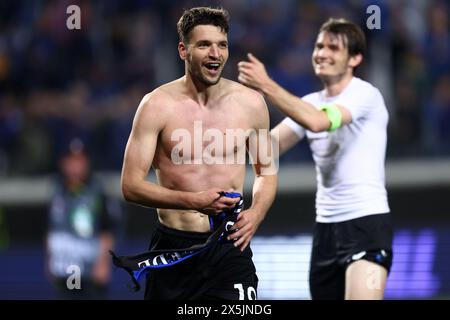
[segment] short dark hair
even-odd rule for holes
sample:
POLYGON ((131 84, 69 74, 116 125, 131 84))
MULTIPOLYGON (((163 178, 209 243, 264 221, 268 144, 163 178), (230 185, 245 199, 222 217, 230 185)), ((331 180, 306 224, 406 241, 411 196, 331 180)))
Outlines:
POLYGON ((223 32, 228 33, 229 29, 229 12, 222 8, 217 9, 209 7, 196 7, 184 11, 184 12, 177 24, 177 28, 180 40, 181 41, 186 43, 189 39, 190 33, 195 26, 200 25, 212 25, 220 27, 223 32))
POLYGON ((357 25, 343 18, 337 19, 331 18, 323 24, 320 29, 319 33, 324 32, 330 33, 334 35, 342 35, 344 44, 348 49, 349 55, 352 56, 359 54, 365 55, 366 47, 366 41, 365 36, 361 28, 357 25))

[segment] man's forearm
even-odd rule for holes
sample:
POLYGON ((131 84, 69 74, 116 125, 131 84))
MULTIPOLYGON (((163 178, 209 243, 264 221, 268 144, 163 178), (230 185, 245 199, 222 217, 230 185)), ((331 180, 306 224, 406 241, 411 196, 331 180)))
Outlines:
POLYGON ((255 181, 253 187, 253 195, 251 209, 259 213, 260 222, 262 221, 270 208, 274 200, 276 194, 277 182, 277 175, 260 175, 255 178, 255 181))
POLYGON ((322 131, 328 129, 330 124, 327 118, 311 104, 293 95, 284 89, 271 79, 270 79, 260 88, 272 103, 275 106, 283 113, 307 129, 314 132, 322 131))
POLYGON ((100 263, 108 264, 110 260, 111 257, 109 253, 110 250, 113 250, 114 244, 114 238, 111 232, 102 232, 99 237, 100 241, 100 248, 99 252, 100 252, 97 258, 97 262, 100 263))
POLYGON ((149 207, 167 209, 193 209, 192 196, 192 192, 187 192, 172 190, 152 183, 144 180, 137 182, 122 181, 122 190, 125 200, 141 205, 149 207))

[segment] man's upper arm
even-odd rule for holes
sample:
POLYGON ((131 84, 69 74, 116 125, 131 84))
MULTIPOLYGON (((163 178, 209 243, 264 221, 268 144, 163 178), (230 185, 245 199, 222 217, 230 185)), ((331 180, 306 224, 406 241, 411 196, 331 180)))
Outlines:
POLYGON ((326 105, 320 106, 320 121, 321 125, 312 131, 316 132, 327 131, 333 131, 336 129, 348 124, 352 122, 352 114, 348 108, 339 104, 333 103, 330 105, 326 105), (337 119, 339 115, 340 120, 337 119), (337 127, 337 122, 339 124, 337 127), (335 112, 338 111, 339 113, 335 112))
POLYGON ((357 90, 353 90, 352 94, 348 93, 339 97, 335 104, 340 110, 342 114, 342 125, 346 125, 357 119, 367 117, 369 113, 373 111, 376 106, 378 101, 382 100, 382 96, 378 89, 372 86, 368 85, 362 85, 357 90))
POLYGON ((342 116, 342 125, 340 126, 346 125, 352 122, 352 115, 349 109, 346 107, 342 105, 337 104, 336 106, 338 107, 341 112, 342 116))
POLYGON ((268 109, 263 97, 259 94, 255 97, 256 111, 250 115, 255 120, 254 127, 256 134, 249 137, 249 154, 256 174, 269 175, 276 174, 276 167, 275 160, 278 155, 278 146, 274 145, 270 132, 270 122, 268 109))
POLYGON ((164 117, 160 103, 160 98, 152 94, 147 94, 142 100, 138 108, 133 122, 133 126, 130 135, 125 152, 122 174, 122 178, 141 179, 145 179, 152 164, 156 148, 158 136, 164 125, 164 117))

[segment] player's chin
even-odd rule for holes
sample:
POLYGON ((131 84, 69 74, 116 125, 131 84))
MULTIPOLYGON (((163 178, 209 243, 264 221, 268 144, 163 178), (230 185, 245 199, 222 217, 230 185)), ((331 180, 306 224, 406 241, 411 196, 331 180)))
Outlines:
POLYGON ((314 69, 316 76, 320 77, 324 76, 322 77, 330 76, 329 71, 325 70, 323 67, 317 66, 319 67, 315 67, 314 69))
POLYGON ((213 72, 208 72, 208 70, 205 71, 207 72, 203 72, 203 79, 214 84, 218 82, 222 76, 223 68, 221 68, 213 72))
POLYGON ((217 84, 220 80, 221 78, 221 74, 217 74, 219 75, 213 77, 211 76, 205 76, 204 78, 204 82, 208 84, 209 85, 213 85, 217 84))
POLYGON ((325 80, 334 78, 337 74, 333 73, 328 71, 328 72, 324 70, 316 70, 315 72, 316 76, 320 78, 321 80, 325 80))

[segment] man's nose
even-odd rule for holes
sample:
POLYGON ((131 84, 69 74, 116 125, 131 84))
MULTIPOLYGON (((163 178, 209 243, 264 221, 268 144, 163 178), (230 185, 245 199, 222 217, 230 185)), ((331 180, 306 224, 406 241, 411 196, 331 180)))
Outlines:
POLYGON ((209 56, 212 58, 217 58, 215 59, 219 58, 220 54, 220 51, 217 45, 213 44, 214 45, 211 45, 209 52, 209 56))
POLYGON ((327 48, 325 47, 321 48, 317 51, 317 57, 322 58, 327 57, 327 56, 329 52, 327 48))

